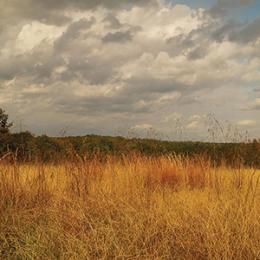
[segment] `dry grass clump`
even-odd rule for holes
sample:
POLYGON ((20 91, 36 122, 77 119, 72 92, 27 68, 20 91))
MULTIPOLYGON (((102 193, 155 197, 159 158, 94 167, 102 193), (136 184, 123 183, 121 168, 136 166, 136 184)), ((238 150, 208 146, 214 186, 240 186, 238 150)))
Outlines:
POLYGON ((189 158, 173 156, 155 158, 136 155, 119 158, 110 157, 103 163, 97 158, 90 161, 80 159, 58 165, 4 163, 0 163, 0 258, 23 259, 257 259, 260 255, 260 192, 258 184, 260 173, 255 170, 242 168, 232 169, 225 167, 213 168, 207 159, 200 157, 189 158))

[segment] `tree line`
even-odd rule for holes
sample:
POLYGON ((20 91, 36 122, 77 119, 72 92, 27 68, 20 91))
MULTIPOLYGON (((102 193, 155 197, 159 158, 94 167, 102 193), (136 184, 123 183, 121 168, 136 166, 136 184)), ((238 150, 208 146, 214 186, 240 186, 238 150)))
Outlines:
POLYGON ((0 109, 0 158, 8 154, 12 154, 16 160, 27 162, 37 161, 48 162, 59 162, 76 158, 92 159, 94 155, 104 159, 108 155, 122 156, 131 153, 138 153, 153 156, 174 154, 187 156, 202 155, 207 157, 217 164, 224 162, 230 165, 245 165, 260 168, 260 144, 259 140, 255 140, 245 143, 218 143, 192 142, 188 141, 184 142, 164 141, 149 139, 132 138, 130 139, 121 137, 101 136, 94 135, 59 137, 50 137, 46 135, 37 136, 27 131, 18 133, 11 133, 12 123, 8 121, 8 116, 4 110, 0 109))

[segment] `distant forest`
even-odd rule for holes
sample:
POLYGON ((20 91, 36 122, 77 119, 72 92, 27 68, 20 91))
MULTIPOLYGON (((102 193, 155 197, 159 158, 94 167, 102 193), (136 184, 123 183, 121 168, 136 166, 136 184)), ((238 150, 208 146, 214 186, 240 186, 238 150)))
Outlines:
POLYGON ((17 160, 27 162, 37 161, 58 163, 65 160, 69 160, 77 158, 84 160, 90 159, 94 156, 98 156, 102 159, 109 155, 120 156, 126 156, 130 153, 140 153, 148 156, 169 155, 174 154, 186 156, 191 156, 202 155, 211 159, 213 163, 217 164, 224 163, 233 166, 245 165, 260 168, 260 140, 253 140, 249 142, 231 143, 190 142, 190 141, 185 142, 163 141, 151 139, 131 138, 131 139, 120 137, 89 135, 83 136, 51 137, 44 135, 40 136, 36 136, 29 132, 11 133, 10 129, 13 124, 8 122, 8 115, 0 108, 0 159, 10 155, 17 160))

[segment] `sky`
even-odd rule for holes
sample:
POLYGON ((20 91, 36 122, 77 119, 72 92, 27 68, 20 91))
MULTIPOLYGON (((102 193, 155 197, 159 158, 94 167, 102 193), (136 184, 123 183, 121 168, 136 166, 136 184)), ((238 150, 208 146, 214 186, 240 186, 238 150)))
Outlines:
POLYGON ((36 134, 61 135, 79 135, 92 134, 158 137, 163 139, 180 140, 208 140, 213 129, 218 127, 217 119, 223 129, 217 129, 223 137, 241 134, 254 138, 260 138, 260 1, 256 0, 121 0, 58 0, 0 0, 0 107, 7 111, 15 125, 13 131, 28 130, 36 134))

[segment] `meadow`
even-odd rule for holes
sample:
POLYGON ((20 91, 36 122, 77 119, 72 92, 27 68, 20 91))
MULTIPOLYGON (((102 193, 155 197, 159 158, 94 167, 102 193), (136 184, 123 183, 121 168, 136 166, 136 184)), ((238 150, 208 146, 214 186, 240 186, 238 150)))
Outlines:
POLYGON ((214 166, 209 159, 201 155, 187 156, 174 155, 150 156, 133 153, 119 157, 111 155, 102 160, 97 156, 91 159, 76 156, 73 160, 55 163, 30 162, 26 163, 3 159, 0 164, 0 259, 6 259, 260 259, 260 172, 253 168, 241 166, 233 167, 223 164, 214 166))

